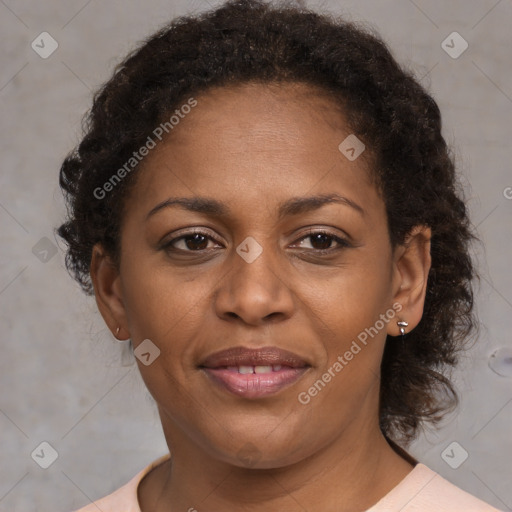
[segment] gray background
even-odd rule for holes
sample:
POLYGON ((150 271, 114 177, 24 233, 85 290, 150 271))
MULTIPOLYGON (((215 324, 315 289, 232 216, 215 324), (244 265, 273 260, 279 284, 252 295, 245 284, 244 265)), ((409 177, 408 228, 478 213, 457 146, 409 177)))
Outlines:
MULTIPOLYGON (((0 24, 2 31, 0 89, 2 167, 0 194, 1 245, 0 302, 1 325, 0 386, 0 511, 70 511, 113 491, 167 450, 155 407, 134 365, 122 366, 121 345, 115 342, 97 312, 94 300, 84 296, 65 271, 62 247, 54 255, 50 250, 58 245, 52 229, 62 221, 64 208, 58 183, 58 169, 63 158, 79 139, 81 116, 90 105, 92 90, 109 77, 115 63, 139 41, 174 16, 219 5, 214 1, 164 1, 0 0, 0 24), (60 46, 48 59, 42 59, 30 46, 43 30, 49 32, 60 46), (48 469, 42 469, 30 455, 45 440, 57 450, 58 458, 48 469)), ((472 218, 484 243, 476 249, 482 279, 476 303, 482 327, 477 344, 469 351, 453 377, 463 400, 457 413, 447 417, 439 431, 427 430, 408 451, 452 482, 503 510, 512 510, 511 466, 512 452, 512 398, 510 361, 499 376, 488 365, 493 351, 508 347, 510 357, 512 317, 511 231, 512 209, 512 184, 510 139, 512 106, 511 54, 512 42, 512 2, 508 0, 383 0, 353 0, 344 2, 306 2, 307 6, 343 14, 374 27, 390 45, 399 61, 412 69, 439 102, 444 118, 444 134, 454 153, 466 187, 472 218), (441 42, 455 30, 470 44, 467 50, 455 60, 441 48, 441 42), (469 458, 454 470, 441 455, 452 442, 458 443, 450 454, 456 460, 466 450, 469 458)))

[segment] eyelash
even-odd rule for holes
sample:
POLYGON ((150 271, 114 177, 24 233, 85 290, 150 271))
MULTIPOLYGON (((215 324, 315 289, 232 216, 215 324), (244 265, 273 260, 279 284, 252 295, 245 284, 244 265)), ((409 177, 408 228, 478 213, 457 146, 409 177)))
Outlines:
MULTIPOLYGON (((349 247, 350 245, 347 240, 325 230, 320 229, 316 230, 312 229, 300 238, 298 240, 299 242, 303 240, 319 234, 325 235, 326 236, 339 244, 339 246, 337 247, 325 249, 306 249, 306 251, 312 251, 320 255, 327 254, 349 247)), ((201 253, 209 250, 207 249, 203 249, 195 251, 193 250, 188 250, 178 249, 172 246, 176 242, 193 236, 197 234, 201 235, 220 244, 218 241, 205 231, 197 230, 186 233, 165 243, 161 248, 168 251, 173 251, 185 253, 201 253)))

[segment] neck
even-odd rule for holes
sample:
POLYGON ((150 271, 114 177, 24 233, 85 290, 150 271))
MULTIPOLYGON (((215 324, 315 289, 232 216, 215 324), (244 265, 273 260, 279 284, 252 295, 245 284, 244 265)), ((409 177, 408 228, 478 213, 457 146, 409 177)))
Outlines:
POLYGON ((366 510, 376 503, 403 479, 412 469, 416 461, 396 445, 391 446, 376 425, 365 429, 356 424, 348 426, 338 438, 312 455, 294 464, 272 469, 248 469, 229 464, 207 454, 184 436, 178 440, 177 431, 167 432, 163 421, 167 440, 173 439, 172 459, 154 469, 152 479, 143 480, 139 486, 139 500, 142 512, 151 510, 155 512, 174 510, 208 510, 214 512, 232 509, 235 505, 249 512, 275 512, 285 510, 303 510, 316 511, 335 510, 339 512, 366 510))

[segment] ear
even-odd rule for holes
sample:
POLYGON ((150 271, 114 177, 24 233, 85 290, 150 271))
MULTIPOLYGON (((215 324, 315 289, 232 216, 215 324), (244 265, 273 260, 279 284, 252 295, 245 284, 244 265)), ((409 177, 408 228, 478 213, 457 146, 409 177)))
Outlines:
MULTIPOLYGON (((422 318, 427 286, 428 275, 431 265, 431 229, 426 226, 415 226, 408 235, 403 244, 395 248, 393 259, 393 301, 400 304, 402 308, 397 315, 397 321, 405 321, 409 323, 404 332, 409 332, 416 327, 422 318)), ((397 337, 400 333, 400 329, 396 322, 389 322, 388 327, 388 334, 397 337)))
POLYGON ((105 322, 115 337, 120 340, 129 338, 130 336, 127 326, 126 310, 124 306, 120 276, 118 270, 101 244, 99 242, 93 247, 90 268, 90 274, 94 289, 97 306, 105 322))

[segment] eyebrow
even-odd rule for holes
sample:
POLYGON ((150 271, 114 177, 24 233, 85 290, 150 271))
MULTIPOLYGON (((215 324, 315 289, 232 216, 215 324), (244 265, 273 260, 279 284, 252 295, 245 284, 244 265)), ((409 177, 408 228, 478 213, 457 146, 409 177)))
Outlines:
MULTIPOLYGON (((355 210, 364 217, 365 213, 363 208, 352 200, 338 194, 322 194, 320 195, 301 197, 293 197, 280 204, 278 210, 278 218, 281 220, 286 217, 300 214, 318 209, 327 204, 340 204, 348 206, 355 210)), ((158 212, 168 207, 177 206, 190 211, 219 217, 231 215, 231 209, 225 204, 215 199, 206 197, 171 197, 158 204, 147 213, 146 220, 158 212)))

